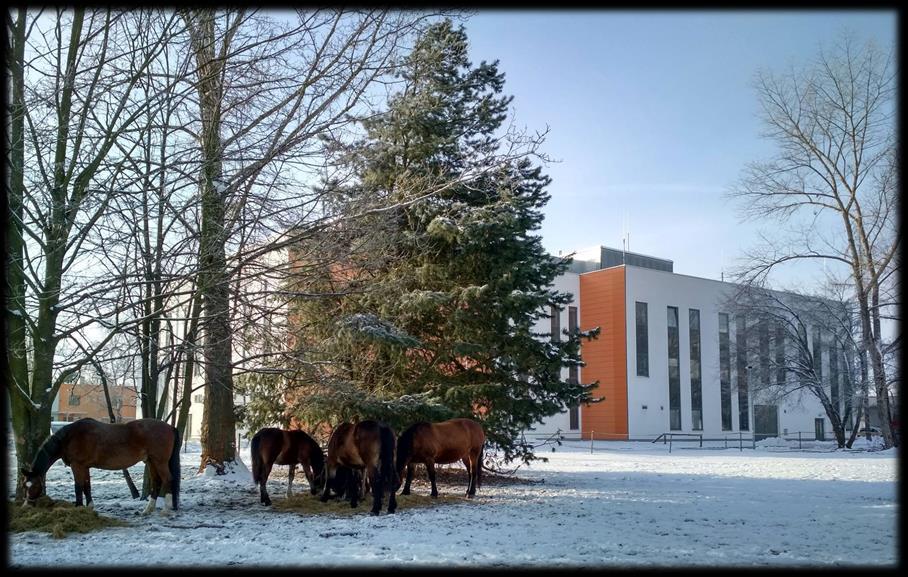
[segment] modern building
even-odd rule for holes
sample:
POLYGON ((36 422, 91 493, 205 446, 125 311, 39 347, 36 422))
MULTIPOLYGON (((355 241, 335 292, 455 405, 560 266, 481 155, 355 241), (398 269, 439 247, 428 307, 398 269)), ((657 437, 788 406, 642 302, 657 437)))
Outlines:
MULTIPOLYGON (((537 330, 559 335, 561 328, 602 329, 599 338, 582 344, 581 382, 599 382, 592 396, 604 398, 602 402, 576 408, 549 418, 526 434, 539 440, 560 432, 566 439, 651 440, 666 432, 703 435, 704 439, 767 437, 801 433, 808 437, 830 438, 831 425, 819 400, 808 394, 790 395, 782 401, 760 397, 764 394, 748 386, 748 371, 753 380, 761 367, 750 366, 745 359, 750 352, 738 347, 766 345, 738 337, 744 320, 727 309, 728 300, 737 288, 735 284, 675 273, 670 260, 604 247, 576 251, 570 271, 556 279, 555 288, 572 293, 574 300, 565 310, 553 311, 549 318, 538 321, 537 330)), ((821 355, 824 374, 830 374, 829 355, 821 355)), ((836 376, 837 366, 831 367, 836 376)))

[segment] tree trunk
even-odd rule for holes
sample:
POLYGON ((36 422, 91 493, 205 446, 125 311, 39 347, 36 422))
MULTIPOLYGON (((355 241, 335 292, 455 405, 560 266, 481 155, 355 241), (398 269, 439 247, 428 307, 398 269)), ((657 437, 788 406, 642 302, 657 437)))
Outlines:
POLYGON ((232 371, 232 339, 229 317, 229 280, 226 268, 226 246, 225 215, 226 187, 222 177, 222 150, 220 134, 223 60, 215 57, 215 37, 214 14, 213 10, 200 10, 187 17, 193 48, 197 61, 199 78, 197 84, 202 125, 202 154, 201 187, 202 220, 200 244, 200 258, 199 287, 203 304, 202 330, 204 334, 205 382, 205 407, 201 436, 202 450, 200 470, 211 464, 222 474, 226 463, 235 461, 236 450, 232 371))

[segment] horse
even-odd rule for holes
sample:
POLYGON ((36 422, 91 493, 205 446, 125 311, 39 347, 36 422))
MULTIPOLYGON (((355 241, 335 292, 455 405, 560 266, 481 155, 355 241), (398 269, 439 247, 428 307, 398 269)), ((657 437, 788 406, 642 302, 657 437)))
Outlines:
MULTIPOLYGON (((180 464, 179 459, 181 436, 178 429, 165 422, 154 419, 139 419, 124 423, 104 423, 91 418, 84 418, 63 427, 53 434, 42 444, 30 468, 21 470, 25 480, 27 505, 35 505, 37 499, 45 493, 46 473, 50 466, 59 459, 72 469, 75 485, 76 506, 83 506, 83 492, 88 507, 93 508, 89 469, 123 470, 143 460, 150 471, 152 483, 151 499, 142 514, 148 514, 155 511, 157 496, 171 494, 172 509, 177 511, 180 482, 180 464)), ((165 498, 164 514, 170 509, 165 498)))
MULTIPOLYGON (((387 513, 394 513, 397 507, 396 492, 399 482, 394 466, 395 444, 395 435, 388 425, 371 420, 367 420, 355 424, 346 422, 341 424, 333 431, 328 443, 325 486, 320 499, 324 503, 330 498, 329 494, 330 486, 340 466, 348 467, 365 476, 370 484, 373 497, 372 515, 378 515, 382 507, 382 497, 385 491, 390 493, 387 513)), ((351 507, 357 507, 360 492, 355 473, 348 484, 348 490, 351 500, 351 507)))
POLYGON ((472 498, 481 482, 483 448, 486 438, 482 426, 472 419, 457 418, 437 423, 419 422, 406 429, 399 437, 397 448, 397 473, 400 478, 406 468, 406 480, 401 494, 408 496, 416 462, 425 464, 431 484, 431 497, 438 498, 438 492, 436 484, 435 464, 448 464, 461 460, 466 467, 469 481, 466 496, 472 498))
POLYGON ((302 430, 285 430, 268 427, 260 430, 251 440, 252 477, 260 489, 260 502, 268 507, 272 504, 265 487, 273 465, 289 465, 289 478, 286 497, 292 496, 292 485, 297 464, 301 464, 312 494, 316 495, 324 473, 324 455, 320 446, 314 439, 302 430))

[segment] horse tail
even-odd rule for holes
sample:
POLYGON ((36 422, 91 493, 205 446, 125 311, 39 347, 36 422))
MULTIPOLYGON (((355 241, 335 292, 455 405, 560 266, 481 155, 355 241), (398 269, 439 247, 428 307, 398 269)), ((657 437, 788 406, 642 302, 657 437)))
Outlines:
POLYGON ((261 481, 261 474, 260 469, 263 467, 262 458, 260 453, 261 433, 257 433, 252 439, 250 445, 252 467, 252 476, 255 485, 259 485, 261 481))
POLYGON ((174 439, 173 446, 168 465, 171 478, 171 491, 174 510, 178 509, 178 501, 181 477, 180 462, 180 447, 182 443, 181 436, 179 429, 174 426, 174 439))
POLYGON ((395 481, 396 472, 394 459, 395 447, 395 440, 394 435, 389 426, 380 426, 380 458, 381 476, 383 483, 387 489, 393 491, 397 484, 395 481))

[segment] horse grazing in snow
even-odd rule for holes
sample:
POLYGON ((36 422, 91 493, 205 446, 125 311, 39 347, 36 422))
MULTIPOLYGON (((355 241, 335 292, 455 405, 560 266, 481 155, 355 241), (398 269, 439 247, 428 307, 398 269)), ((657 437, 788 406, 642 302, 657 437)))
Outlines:
POLYGON ((289 465, 289 478, 286 496, 291 497, 296 464, 301 465, 309 485, 311 494, 315 496, 324 476, 324 455, 321 448, 315 440, 302 430, 284 430, 270 427, 261 429, 252 439, 250 446, 252 465, 252 474, 254 482, 260 486, 260 502, 267 506, 272 504, 266 488, 268 478, 274 465, 289 465))
POLYGON ((435 464, 447 464, 462 460, 466 468, 468 476, 467 497, 473 497, 481 480, 483 449, 486 437, 481 424, 471 419, 458 418, 437 423, 419 422, 411 426, 399 436, 397 448, 397 473, 400 478, 406 468, 406 481, 401 495, 410 494, 410 487, 416 462, 425 464, 431 484, 431 497, 438 497, 436 482, 435 464))
MULTIPOLYGON (((45 493, 46 473, 50 466, 59 459, 72 469, 75 484, 76 506, 83 506, 83 493, 87 506, 93 507, 89 469, 123 470, 143 460, 150 471, 152 483, 151 498, 144 511, 145 515, 154 511, 158 495, 171 494, 172 509, 177 510, 180 484, 180 471, 179 452, 181 441, 179 430, 165 422, 154 419, 140 419, 124 423, 105 423, 89 418, 84 418, 63 427, 47 439, 40 448, 30 468, 22 471, 26 487, 26 503, 32 505, 45 493)), ((165 498, 164 512, 171 508, 165 498)))
MULTIPOLYGON (((385 492, 390 492, 388 513, 394 513, 397 507, 396 492, 399 481, 394 466, 396 440, 393 432, 387 425, 370 420, 357 423, 342 423, 334 430, 329 440, 327 454, 325 483, 321 498, 324 503, 329 499, 329 486, 336 475, 339 466, 344 466, 364 475, 370 484, 373 497, 372 515, 378 515, 382 506, 382 497, 385 492)), ((360 493, 357 486, 351 492, 351 507, 357 507, 360 493)))

